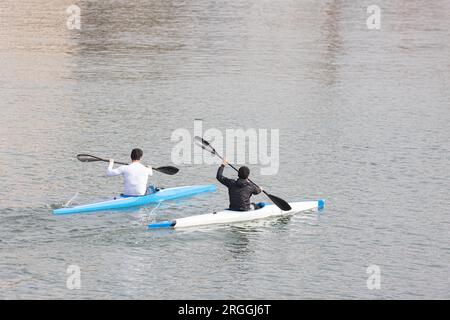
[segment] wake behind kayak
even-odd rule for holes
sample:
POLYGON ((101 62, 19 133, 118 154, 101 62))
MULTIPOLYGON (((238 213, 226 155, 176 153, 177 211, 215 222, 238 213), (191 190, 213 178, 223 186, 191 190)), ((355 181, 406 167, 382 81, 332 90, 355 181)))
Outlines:
POLYGON ((53 210, 53 214, 58 215, 83 213, 123 209, 159 203, 165 201, 174 200, 189 197, 208 192, 212 192, 216 191, 216 185, 195 185, 191 186, 186 186, 163 189, 154 193, 148 195, 133 197, 120 197, 116 199, 106 201, 66 208, 62 208, 53 210))

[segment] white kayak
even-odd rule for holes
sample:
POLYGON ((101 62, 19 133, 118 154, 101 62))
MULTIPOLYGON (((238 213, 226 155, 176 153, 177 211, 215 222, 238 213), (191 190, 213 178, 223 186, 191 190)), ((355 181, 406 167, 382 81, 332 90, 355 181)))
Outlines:
POLYGON ((313 201, 292 202, 288 204, 293 208, 289 211, 283 211, 273 204, 263 203, 262 207, 258 209, 250 211, 237 211, 227 210, 205 214, 192 216, 183 218, 165 221, 157 222, 148 225, 148 228, 152 229, 165 228, 181 228, 198 226, 216 224, 225 224, 250 221, 276 216, 288 215, 304 211, 316 209, 320 210, 324 208, 324 200, 317 200, 313 201))

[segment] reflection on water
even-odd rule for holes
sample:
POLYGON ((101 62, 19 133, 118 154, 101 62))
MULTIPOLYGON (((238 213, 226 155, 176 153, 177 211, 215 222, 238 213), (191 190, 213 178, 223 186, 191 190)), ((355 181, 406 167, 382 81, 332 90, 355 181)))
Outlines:
POLYGON ((322 31, 324 38, 323 42, 325 45, 322 61, 324 62, 323 72, 319 73, 325 77, 322 79, 327 86, 334 86, 336 79, 339 65, 337 60, 337 56, 342 53, 342 38, 340 34, 340 23, 342 20, 340 12, 341 8, 341 3, 338 1, 332 1, 325 10, 325 12, 327 19, 323 22, 322 31))
POLYGON ((248 233, 254 233, 258 231, 252 231, 243 227, 234 226, 230 226, 227 233, 230 234, 226 238, 224 245, 230 252, 234 258, 239 260, 243 259, 247 256, 252 254, 253 250, 249 246, 250 241, 248 237, 248 233))

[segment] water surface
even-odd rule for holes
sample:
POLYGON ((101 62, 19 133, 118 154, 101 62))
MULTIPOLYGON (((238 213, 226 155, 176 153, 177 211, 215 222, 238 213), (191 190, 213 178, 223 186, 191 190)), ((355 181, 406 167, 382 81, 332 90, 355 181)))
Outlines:
MULTIPOLYGON (((295 1, 291 0, 207 1, 77 1, 82 11, 81 31, 66 29, 66 9, 72 1, 2 0, 0 10, 0 299, 43 299, 232 299, 392 299, 449 299, 449 192, 450 128, 449 45, 450 3, 446 1, 377 1, 382 10, 381 30, 367 30, 366 23, 368 1, 295 1), (171 164, 171 133, 180 127, 192 130, 195 118, 202 118, 206 129, 264 128, 280 130, 280 170, 276 176, 259 176, 257 166, 252 166, 255 179, 270 192, 289 200, 326 198, 326 210, 321 214, 311 213, 241 225, 158 232, 147 231, 140 217, 147 215, 156 220, 200 214, 225 207, 228 193, 222 188, 212 195, 169 204, 153 212, 150 206, 133 213, 54 217, 50 211, 78 194, 73 203, 80 204, 110 198, 121 191, 122 179, 104 177, 105 164, 82 164, 73 155, 83 152, 126 160, 132 147, 143 147, 145 162, 157 165, 171 164), (381 269, 381 290, 367 290, 366 267, 377 264, 381 269), (82 289, 67 290, 67 266, 79 265, 82 273, 82 289)), ((215 183, 215 165, 181 165, 177 176, 154 175, 152 183, 165 187, 192 184, 215 183)))

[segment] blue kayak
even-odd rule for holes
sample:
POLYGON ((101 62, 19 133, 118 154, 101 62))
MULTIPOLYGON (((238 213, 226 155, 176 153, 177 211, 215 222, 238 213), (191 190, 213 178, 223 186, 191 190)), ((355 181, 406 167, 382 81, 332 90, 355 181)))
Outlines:
POLYGON ((53 213, 57 215, 82 213, 102 211, 123 209, 159 203, 165 201, 189 197, 203 193, 216 191, 216 185, 194 185, 192 186, 186 186, 162 189, 152 194, 140 196, 121 196, 116 199, 95 203, 66 208, 62 208, 54 210, 53 213))

